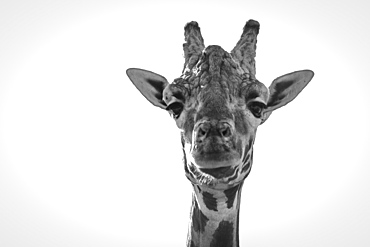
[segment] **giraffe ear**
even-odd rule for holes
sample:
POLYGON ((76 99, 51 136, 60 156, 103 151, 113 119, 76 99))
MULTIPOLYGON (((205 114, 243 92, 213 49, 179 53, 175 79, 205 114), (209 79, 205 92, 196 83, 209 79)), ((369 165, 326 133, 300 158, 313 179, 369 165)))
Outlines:
POLYGON ((264 110, 262 118, 262 123, 267 120, 267 119, 273 111, 287 104, 293 100, 305 87, 311 80, 314 76, 314 72, 310 70, 301 70, 284 75, 279 77, 275 79, 269 87, 270 94, 269 97, 266 109, 264 110))
POLYGON ((159 107, 166 110, 167 104, 162 100, 163 92, 164 88, 169 84, 165 77, 149 71, 133 68, 129 68, 131 69, 127 69, 126 73, 132 82, 145 98, 155 106, 159 107))

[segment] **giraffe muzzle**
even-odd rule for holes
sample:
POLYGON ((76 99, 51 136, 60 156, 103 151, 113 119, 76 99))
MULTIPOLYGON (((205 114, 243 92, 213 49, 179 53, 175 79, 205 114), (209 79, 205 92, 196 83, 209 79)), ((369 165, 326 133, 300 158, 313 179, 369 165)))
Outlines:
POLYGON ((192 155, 196 164, 202 168, 216 168, 228 166, 232 165, 236 160, 240 159, 240 155, 236 152, 235 143, 235 129, 234 124, 230 121, 224 120, 220 121, 212 120, 210 121, 203 121, 195 125, 193 137, 193 146, 192 155))
POLYGON ((200 123, 197 127, 195 131, 196 133, 196 142, 198 143, 202 143, 207 141, 207 139, 211 139, 212 141, 219 142, 221 143, 230 141, 233 135, 234 131, 233 126, 228 122, 224 121, 220 121, 216 123, 212 123, 211 121, 205 121, 207 122, 200 123))

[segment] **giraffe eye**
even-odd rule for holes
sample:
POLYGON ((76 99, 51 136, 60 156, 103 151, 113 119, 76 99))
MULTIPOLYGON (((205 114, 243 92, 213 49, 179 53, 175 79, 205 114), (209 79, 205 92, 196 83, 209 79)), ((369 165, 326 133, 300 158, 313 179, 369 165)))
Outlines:
POLYGON ((258 102, 251 102, 248 106, 249 109, 255 117, 260 118, 263 110, 264 108, 265 110, 266 106, 264 103, 258 102))
POLYGON ((166 108, 175 119, 177 119, 180 115, 183 109, 183 104, 179 102, 175 102, 171 104, 166 108))

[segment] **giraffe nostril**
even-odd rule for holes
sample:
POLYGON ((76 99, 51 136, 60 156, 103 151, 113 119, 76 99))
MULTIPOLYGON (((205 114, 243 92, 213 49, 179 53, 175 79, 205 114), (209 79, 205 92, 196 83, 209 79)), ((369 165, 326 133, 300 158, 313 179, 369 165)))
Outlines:
POLYGON ((207 131, 204 130, 200 128, 198 132, 198 136, 200 137, 205 136, 207 135, 207 131))
POLYGON ((223 138, 228 138, 232 136, 232 130, 230 124, 226 123, 220 123, 218 126, 218 130, 220 134, 223 138))
POLYGON ((203 141, 207 136, 210 129, 210 124, 206 123, 201 124, 198 128, 197 133, 197 140, 199 141, 203 141))
POLYGON ((229 127, 225 128, 225 129, 221 131, 221 135, 224 137, 230 137, 231 136, 231 132, 230 127, 229 127))

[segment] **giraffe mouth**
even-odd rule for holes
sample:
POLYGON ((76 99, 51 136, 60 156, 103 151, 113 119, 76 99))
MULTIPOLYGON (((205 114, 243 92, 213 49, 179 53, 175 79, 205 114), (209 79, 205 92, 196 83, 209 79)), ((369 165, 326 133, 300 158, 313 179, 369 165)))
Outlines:
POLYGON ((240 163, 240 154, 233 150, 214 152, 206 152, 197 150, 197 151, 192 152, 193 159, 195 164, 200 168, 204 169, 208 169, 212 170, 218 168, 222 168, 234 166, 239 163, 240 163))
POLYGON ((233 166, 240 162, 241 155, 234 149, 232 143, 211 143, 209 142, 204 144, 196 144, 193 149, 191 153, 195 163, 199 168, 208 169, 212 169, 224 167, 233 166))

